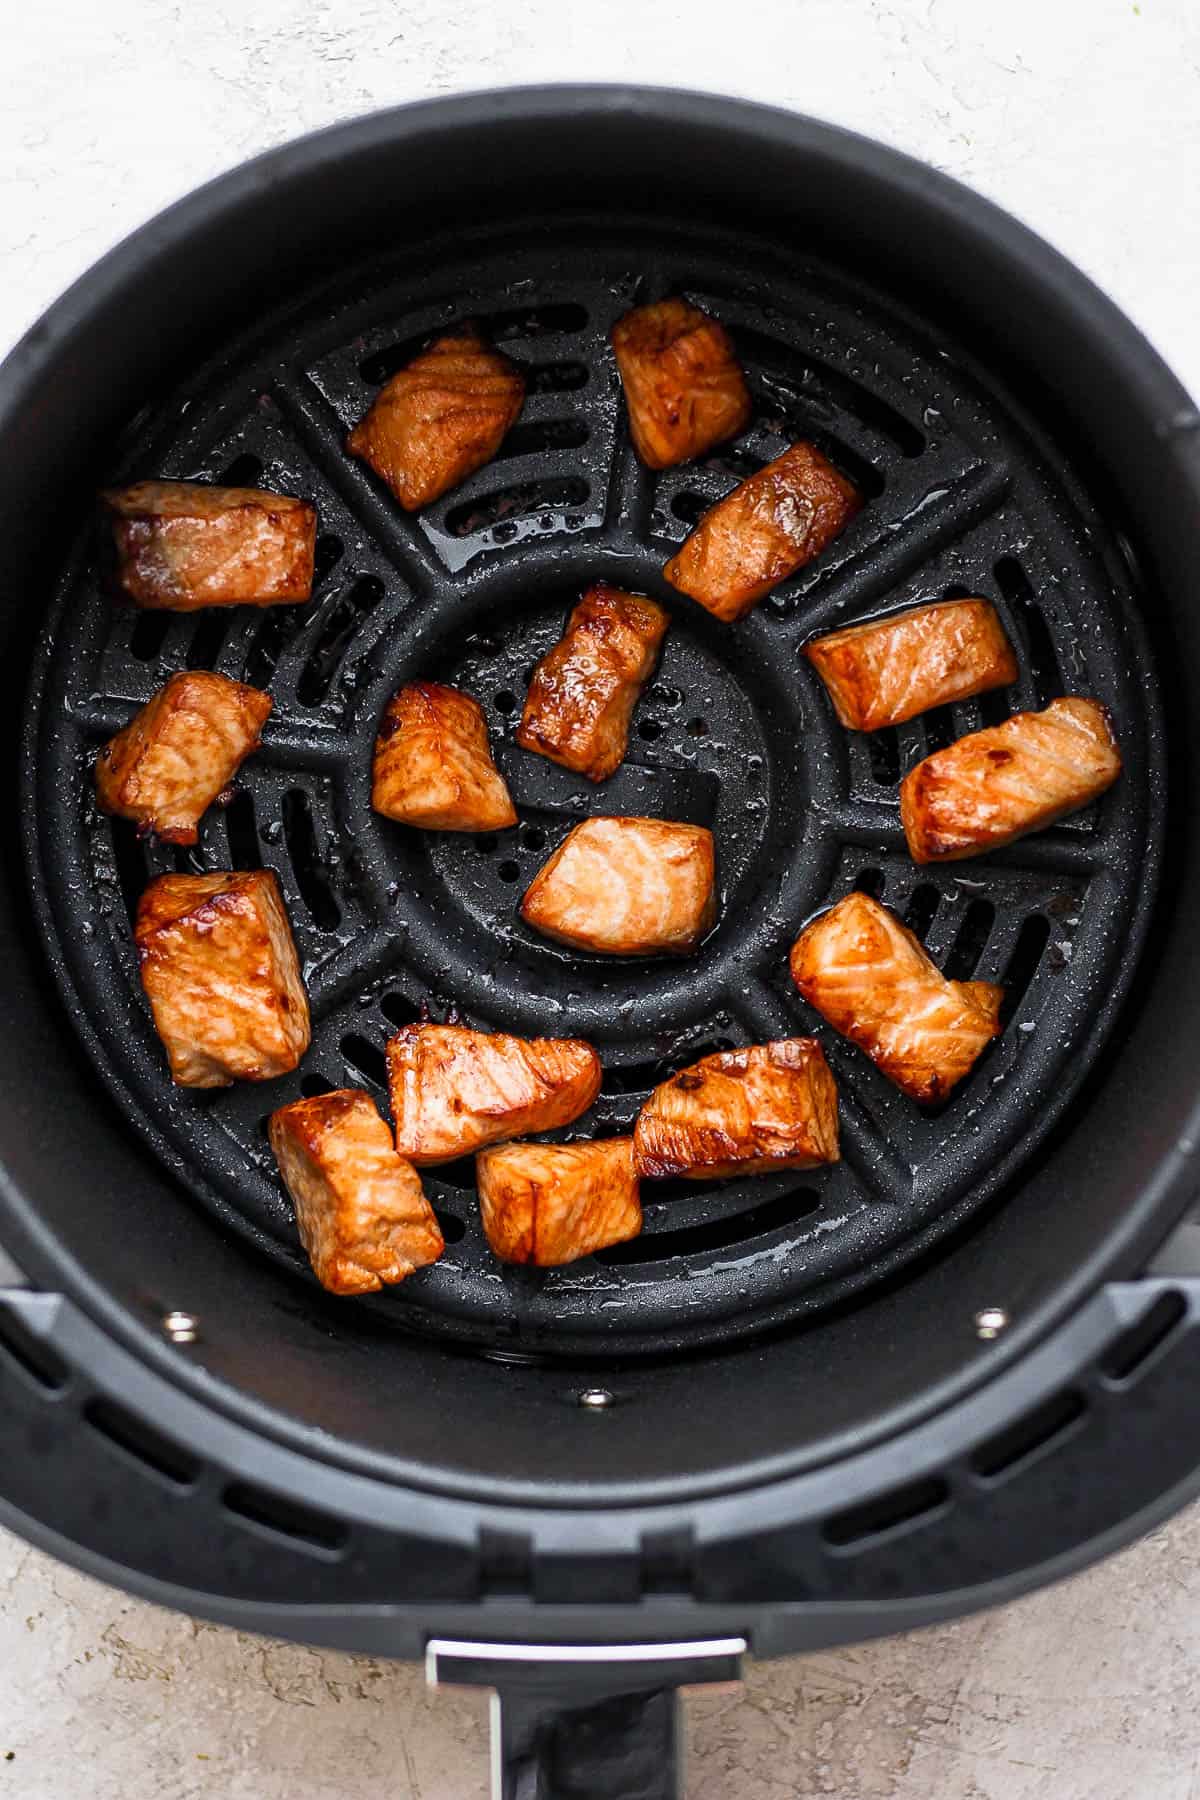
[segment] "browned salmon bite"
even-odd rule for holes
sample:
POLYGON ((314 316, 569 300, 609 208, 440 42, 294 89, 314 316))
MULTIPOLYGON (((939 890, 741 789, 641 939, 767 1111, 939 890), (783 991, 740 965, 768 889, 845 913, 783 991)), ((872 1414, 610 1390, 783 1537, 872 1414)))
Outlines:
POLYGON ((916 1100, 929 1104, 944 1098, 969 1071, 988 1042, 999 1034, 998 1016, 1004 990, 991 983, 950 981, 937 969, 916 937, 888 910, 867 894, 852 892, 807 927, 795 942, 790 957, 791 974, 800 993, 837 1031, 861 1048, 896 1085, 916 1100))
POLYGON ((715 855, 712 834, 707 828, 676 822, 630 817, 597 817, 577 825, 539 871, 523 898, 520 912, 527 923, 542 934, 574 947, 610 954, 691 954, 715 921, 715 855))
POLYGON ((139 902, 134 933, 142 982, 177 1085, 208 1088, 230 1085, 235 1079, 266 1081, 295 1069, 310 1042, 309 1009, 289 922, 275 873, 259 870, 163 875, 150 882, 139 902))
POLYGON ((389 1041, 386 1052, 397 1151, 420 1166, 449 1161, 504 1138, 545 1131, 571 1123, 591 1105, 600 1089, 601 1069, 595 1050, 578 1039, 531 1039, 446 1025, 425 1024, 405 1027, 389 1041))
POLYGON ((776 586, 813 559, 844 530, 863 504, 858 491, 811 442, 799 442, 747 479, 703 515, 695 529, 664 569, 665 579, 724 621, 735 621, 747 613, 776 586))
POLYGON ((110 515, 116 554, 116 581, 125 594, 141 608, 190 611, 212 606, 293 604, 309 600, 312 589, 317 521, 316 507, 300 498, 247 488, 228 488, 192 482, 143 481, 121 489, 107 490, 100 496, 110 515))
POLYGON ((717 321, 683 299, 673 298, 636 308, 619 320, 612 332, 612 343, 626 398, 632 439, 640 459, 653 469, 663 469, 700 456, 715 445, 739 433, 749 421, 753 404, 728 333, 717 321))
POLYGON ((823 681, 843 727, 870 732, 905 722, 927 710, 1013 683, 1019 676, 1017 660, 995 608, 985 599, 968 598, 930 604, 828 634, 809 643, 803 652, 823 681))
POLYGON ((406 511, 421 509, 455 487, 494 457, 522 409, 526 379, 509 359, 487 343, 477 329, 466 324, 441 337, 399 371, 383 387, 366 415, 347 437, 347 448, 370 465, 406 511))
POLYGON ((506 785, 492 758, 484 714, 475 699, 453 688, 430 682, 413 682, 400 689, 386 709, 375 744, 372 792, 372 808, 394 821, 430 830, 489 832, 516 824, 517 814, 506 785))
POLYGON ((507 1143, 481 1152, 475 1160, 482 1221, 490 1247, 502 1261, 546 1267, 567 1263, 637 1236, 643 1227, 638 1180, 634 1167, 631 1137, 562 1145, 507 1143))
POLYGON ((336 1295, 356 1295, 400 1282, 443 1255, 443 1236, 414 1167, 396 1153, 388 1127, 368 1093, 348 1088, 284 1105, 269 1117, 268 1138, 295 1209, 298 1232, 319 1282, 336 1295))
POLYGON ((999 725, 969 735, 918 763, 900 785, 901 816, 910 853, 917 863, 958 860, 994 850, 1082 808, 1103 794, 1121 775, 1121 757, 1106 709, 1091 698, 1071 697, 1053 701, 1043 712, 1016 714, 999 725))
POLYGON ((141 831, 152 831, 166 842, 194 844, 201 816, 232 779, 243 760, 259 746, 261 729, 273 707, 270 695, 215 673, 196 669, 173 674, 129 724, 98 752, 95 769, 97 799, 101 810, 133 820, 141 831))
POLYGON ((643 1177, 685 1176, 708 1179, 814 1167, 839 1160, 836 1084, 819 1044, 812 1038, 797 1038, 712 1054, 681 1070, 654 1090, 639 1113, 634 1129, 635 1167, 643 1177))
POLYGON ((604 780, 618 768, 626 753, 630 723, 637 700, 652 673, 670 620, 665 609, 650 599, 599 583, 588 590, 573 610, 562 638, 534 669, 516 736, 519 744, 595 781, 604 780))

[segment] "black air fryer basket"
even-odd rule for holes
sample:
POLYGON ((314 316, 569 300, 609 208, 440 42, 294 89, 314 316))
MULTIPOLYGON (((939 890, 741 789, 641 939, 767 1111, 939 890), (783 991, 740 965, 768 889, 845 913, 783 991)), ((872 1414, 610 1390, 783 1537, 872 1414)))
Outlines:
POLYGON ((103 261, 33 329, 0 372, 0 564, 12 811, 2 893, 0 1165, 0 1520, 96 1574, 196 1614, 301 1640, 428 1659, 432 1676, 502 1688, 507 1794, 671 1793, 672 1687, 736 1674, 740 1653, 778 1654, 902 1628, 1007 1596, 1090 1558, 1178 1505, 1197 1483, 1200 1417, 1190 1386, 1200 1308, 1189 1230, 1199 1100, 1192 688, 1200 677, 1200 430, 1184 393, 1129 323, 1045 245, 981 200, 895 153, 815 123, 716 99, 627 89, 552 89, 473 97, 374 116, 272 153, 172 209, 103 261), (441 1264, 376 1299, 336 1303, 310 1277, 263 1131, 284 1100, 347 1084, 383 1091, 385 1038, 404 1022, 455 1011, 471 1024, 593 1040, 606 1075, 586 1132, 623 1130, 663 1074, 713 1048, 815 1031, 840 1081, 844 1161, 834 1169, 717 1184, 648 1184, 644 1236, 559 1271, 502 1270, 484 1246, 469 1164, 427 1172, 449 1249, 441 1264), (314 1006, 314 1045, 294 1077, 208 1093, 171 1089, 136 976, 129 917, 147 878, 168 869, 272 867, 285 892, 314 1006), (1005 984, 1004 1033, 946 1103, 921 1112, 803 1005, 787 977, 787 948, 808 916, 856 886, 898 910, 950 975, 1005 984), (97 486, 149 474, 259 484, 316 501, 318 587, 308 608, 141 615, 101 591, 92 504, 97 486), (983 861, 917 870, 904 851, 896 782, 930 748, 1067 691, 1096 695, 1115 717, 1126 774, 1097 807, 983 861), (691 961, 648 963, 570 954, 525 930, 514 905, 533 872, 579 817, 598 810, 699 821, 717 835, 722 923, 691 961), (420 516, 404 516, 342 442, 381 384, 432 331, 470 315, 525 369, 531 398, 498 459, 420 516), (173 669, 210 667, 271 689, 265 745, 191 850, 142 841, 92 807, 90 759, 173 669), (1020 654, 1017 686, 868 737, 842 732, 799 649, 812 632, 906 603, 972 593, 993 599, 1020 654), (603 791, 514 746, 527 675, 587 582, 603 577, 668 601, 676 623, 623 767, 603 791), (797 437, 813 438, 860 484, 868 505, 832 548, 733 628, 665 588, 660 567, 707 505, 797 437), (606 335, 632 303, 685 293, 730 327, 756 399, 751 428, 705 461, 655 476, 633 457, 606 335), (386 698, 416 675, 457 682, 481 699, 523 822, 489 839, 402 832, 369 808, 370 745, 386 698))

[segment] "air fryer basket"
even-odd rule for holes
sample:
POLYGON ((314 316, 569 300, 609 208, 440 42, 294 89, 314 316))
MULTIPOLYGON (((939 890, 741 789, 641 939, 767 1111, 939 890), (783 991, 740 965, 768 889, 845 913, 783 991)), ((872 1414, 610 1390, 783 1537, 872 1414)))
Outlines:
MULTIPOLYGON (((432 1634, 538 1644, 748 1638, 760 1654, 896 1627, 1038 1580, 1177 1499, 1200 1458, 1185 1381, 1198 1301, 1187 1273, 1148 1278, 1147 1262, 1192 1200, 1196 967, 1183 908, 1198 844, 1187 828, 1196 737, 1183 696, 1200 663, 1191 590, 1200 544, 1196 414, 1149 348, 1084 280, 1002 214, 902 158, 823 126, 721 101, 632 90, 561 90, 478 97, 378 116, 271 154, 164 215, 72 290, 0 372, 6 713, 29 885, 10 837, 3 923, 0 1241, 27 1279, 0 1291, 1 1516, 87 1565, 194 1610, 280 1632, 415 1655, 432 1634), (496 1029, 579 1033, 601 1050, 605 1088, 579 1133, 623 1129, 661 1074, 713 1046, 817 1030, 840 1079, 845 1162, 811 1176, 648 1187, 645 1236, 562 1272, 500 1271, 482 1244, 468 1166, 429 1172, 450 1250, 439 1266, 371 1302, 332 1303, 307 1275, 262 1131, 266 1113, 297 1093, 382 1082, 382 1043, 398 1023, 450 1011, 496 1029), (314 999, 314 1047, 294 1078, 201 1095, 171 1090, 135 977, 129 911, 150 873, 230 864, 278 871, 314 999), (153 474, 262 483, 318 502, 318 586, 311 607, 171 617, 115 608, 99 584, 89 498, 101 481, 153 474), (856 885, 899 909, 948 972, 1006 984, 1005 1034, 943 1108, 921 1113, 801 1004, 787 977, 786 949, 807 916, 856 885), (917 871, 903 849, 896 780, 931 747, 1065 690, 1097 694, 1116 717, 1127 772, 1097 809, 981 862, 917 871), (518 924, 515 899, 577 817, 600 810, 696 819, 716 831, 723 920, 695 960, 656 965, 566 954, 518 924), (341 446, 380 383, 432 330, 474 316, 528 371, 531 399, 497 461, 414 521, 341 446), (192 851, 141 843, 90 805, 90 758, 173 668, 216 667, 275 695, 264 746, 192 851), (974 592, 995 600, 1021 656, 1019 686, 868 739, 841 732, 799 650, 813 631, 917 600, 974 592), (667 599, 676 620, 626 764, 601 793, 511 742, 526 677, 585 583, 602 576, 667 599), (660 566, 704 507, 798 435, 815 438, 862 486, 869 504, 835 548, 732 629, 666 589, 660 566), (748 432, 703 463, 655 477, 633 458, 605 336, 630 304, 676 291, 712 308, 733 331, 756 401, 748 432), (462 683, 482 701, 523 822, 485 840, 408 834, 370 812, 369 747, 386 697, 418 673, 462 683)), ((443 1650, 443 1665, 480 1679, 480 1660, 443 1650)), ((581 1698, 631 1687, 598 1674, 581 1698)))

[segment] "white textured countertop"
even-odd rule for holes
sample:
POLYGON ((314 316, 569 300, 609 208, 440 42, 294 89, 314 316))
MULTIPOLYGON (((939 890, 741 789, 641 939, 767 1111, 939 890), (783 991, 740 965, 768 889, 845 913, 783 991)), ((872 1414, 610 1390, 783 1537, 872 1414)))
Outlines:
MULTIPOLYGON (((729 92, 800 108, 885 139, 968 181, 1033 224, 1098 280, 1146 331, 1194 393, 1200 393, 1200 6, 1178 0, 762 0, 739 15, 704 0, 613 0, 588 7, 570 0, 454 1, 258 0, 254 6, 162 0, 44 0, 3 14, 4 103, 0 116, 0 350, 100 253, 164 204, 248 155, 303 131, 383 104, 527 80, 635 80, 729 92)), ((1200 1511, 1192 1511, 1109 1564, 1003 1611, 909 1638, 755 1668, 743 1692, 691 1702, 689 1800, 789 1800, 806 1794, 881 1800, 1200 1800, 1200 1511)), ((418 1670, 270 1644, 133 1603, 0 1535, 0 1800, 483 1800, 486 1726, 482 1702, 446 1694, 427 1698, 418 1670)))

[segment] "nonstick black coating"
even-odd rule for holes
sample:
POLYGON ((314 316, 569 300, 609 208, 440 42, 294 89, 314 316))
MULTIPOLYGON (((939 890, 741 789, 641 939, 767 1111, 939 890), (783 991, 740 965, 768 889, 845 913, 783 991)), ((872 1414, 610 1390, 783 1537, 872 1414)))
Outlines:
POLYGON ((811 257, 787 261, 754 236, 596 216, 495 228, 413 247, 400 262, 356 262, 318 302, 258 322, 139 420, 102 473, 110 481, 161 475, 254 484, 311 498, 319 505, 318 590, 306 608, 142 615, 104 592, 95 534, 85 526, 47 624, 28 722, 46 947, 127 1115, 204 1203, 290 1269, 307 1269, 264 1133, 267 1113, 288 1099, 351 1082, 383 1096, 387 1033, 421 1016, 456 1016, 485 1028, 588 1037, 605 1063, 602 1097, 569 1137, 626 1131, 651 1085, 704 1051, 816 1030, 840 1081, 844 1160, 836 1169, 714 1184, 647 1183, 645 1235, 570 1268, 536 1275, 499 1268, 482 1239, 471 1160, 425 1175, 450 1245, 443 1262, 369 1305, 382 1320, 517 1350, 605 1353, 701 1343, 827 1306, 1017 1176, 1084 1079, 1128 985, 1153 892, 1161 831, 1161 732, 1156 689, 1121 548, 1060 450, 952 339, 811 257), (269 866, 279 874, 300 944, 317 1030, 295 1077, 198 1095, 173 1088, 138 985, 129 921, 147 877, 162 870, 269 866), (815 911, 855 885, 896 907, 949 974, 1005 984, 1004 1033, 946 1104, 922 1112, 798 1000, 786 971, 789 944, 815 911), (908 859, 898 817, 897 779, 933 747, 1065 692, 1095 694, 1113 711, 1126 768, 1118 787, 1094 809, 986 860, 920 871, 908 859), (515 904, 537 868, 578 818, 604 812, 649 814, 709 824, 717 837, 721 921, 698 955, 686 961, 602 958, 554 946, 520 923, 515 904), (161 847, 95 812, 89 771, 97 748, 173 670, 201 666, 269 687, 275 702, 263 752, 242 768, 231 805, 208 813, 196 849, 161 847), (388 375, 438 328, 473 316, 527 371, 531 397, 496 461, 412 521, 342 443, 388 375), (868 506, 837 544, 738 626, 721 624, 665 586, 660 567, 705 507, 797 437, 814 438, 860 484, 868 506), (814 632, 919 601, 971 593, 994 600, 1019 654, 1015 687, 872 736, 844 732, 800 650, 814 632), (673 622, 657 677, 638 709, 625 766, 599 789, 513 744, 528 675, 586 584, 600 576, 669 601, 673 622), (633 456, 607 333, 633 303, 682 291, 730 327, 756 398, 751 427, 700 463, 653 476, 633 456), (421 834, 380 819, 369 807, 370 752, 382 707, 403 679, 453 681, 481 700, 522 821, 499 835, 421 834))

